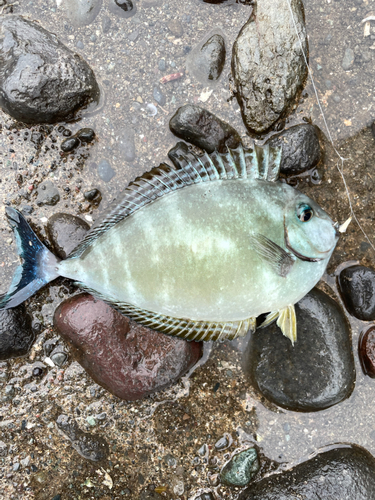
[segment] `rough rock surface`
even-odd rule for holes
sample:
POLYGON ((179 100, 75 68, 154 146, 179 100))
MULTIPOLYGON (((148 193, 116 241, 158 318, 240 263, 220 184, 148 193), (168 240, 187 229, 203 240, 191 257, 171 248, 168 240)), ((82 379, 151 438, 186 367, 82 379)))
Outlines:
POLYGON ((99 88, 93 72, 86 62, 78 55, 72 52, 47 31, 38 24, 15 15, 8 15, 0 17, 0 106, 15 119, 27 123, 52 123, 64 120, 73 116, 78 109, 99 98, 99 88))
POLYGON ((231 486, 246 486, 256 474, 259 471, 260 465, 256 449, 254 447, 243 451, 233 456, 229 462, 224 466, 220 474, 221 480, 223 483, 231 486))
POLYGON ((375 318, 375 271, 364 266, 356 265, 345 268, 340 273, 338 280, 339 289, 345 305, 349 313, 359 319, 366 321, 373 321, 375 318))
MULTIPOLYGON (((293 24, 287 2, 257 2, 250 18, 241 30, 233 46, 232 69, 235 85, 236 96, 240 106, 244 122, 250 133, 259 134, 267 131, 280 119, 287 115, 295 103, 307 77, 307 69, 298 37, 293 24)), ((303 44, 303 50, 307 55, 308 47, 304 19, 304 12, 302 0, 292 0, 291 5, 298 32, 303 44)))
POLYGON ((81 241, 90 227, 83 219, 69 214, 61 213, 56 213, 49 218, 46 229, 48 237, 53 246, 53 250, 56 255, 62 259, 65 259, 69 254, 81 241))
POLYGON ((284 408, 297 411, 315 411, 324 409, 336 404, 349 396, 354 387, 355 377, 355 369, 351 346, 350 331, 345 316, 336 302, 323 292, 315 288, 296 305, 297 329, 297 341, 293 346, 274 323, 263 329, 258 329, 252 337, 244 356, 243 365, 252 385, 269 400, 284 408))
POLYGON ((170 120, 169 125, 171 131, 178 137, 210 153, 216 149, 220 152, 226 152, 227 147, 234 149, 240 144, 241 140, 235 129, 205 109, 195 105, 188 104, 180 107, 170 120))
POLYGON ((64 339, 70 344, 73 354, 94 380, 117 397, 127 400, 135 400, 172 385, 198 361, 201 355, 202 343, 189 342, 162 334, 140 326, 126 318, 109 306, 87 294, 80 294, 62 303, 55 312, 54 321, 55 326, 64 339))
POLYGON ((346 498, 352 500, 372 500, 375 496, 375 459, 369 452, 358 446, 335 448, 319 454, 313 458, 300 464, 285 472, 272 475, 249 487, 240 495, 239 500, 293 500, 297 499, 310 500, 341 500, 346 498))
POLYGON ((286 130, 281 133, 274 136, 266 143, 273 147, 282 147, 281 168, 281 172, 285 175, 296 175, 311 169, 320 161, 321 153, 318 135, 316 129, 313 125, 305 123, 297 125, 286 130))
POLYGON ((4 360, 20 356, 27 354, 34 340, 35 336, 33 331, 31 318, 27 312, 24 305, 21 305, 15 308, 0 311, 0 360, 4 360))

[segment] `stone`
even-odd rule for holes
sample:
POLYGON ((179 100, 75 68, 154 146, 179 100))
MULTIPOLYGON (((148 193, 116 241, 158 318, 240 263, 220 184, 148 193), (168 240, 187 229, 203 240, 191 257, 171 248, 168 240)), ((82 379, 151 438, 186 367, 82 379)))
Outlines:
POLYGON ((91 376, 94 381, 119 398, 127 400, 136 400, 172 385, 198 361, 202 352, 202 343, 190 342, 162 334, 140 326, 125 317, 103 302, 87 294, 81 294, 63 302, 55 311, 54 324, 60 334, 71 347, 72 354, 91 376))
POLYGON ((56 213, 49 218, 46 228, 47 235, 52 245, 53 251, 59 258, 64 259, 68 256, 75 247, 79 244, 86 234, 90 227, 84 220, 79 217, 63 213, 56 213))
POLYGON ((93 72, 86 62, 78 55, 74 53, 57 40, 56 36, 43 29, 38 23, 34 23, 16 15, 2 16, 0 23, 0 58, 3 62, 0 66, 0 107, 18 121, 32 124, 39 123, 53 123, 70 119, 74 116, 79 109, 94 101, 98 102, 100 91, 93 72))
POLYGON ((174 135, 210 153, 216 150, 220 152, 226 152, 228 148, 235 149, 241 142, 241 138, 235 129, 225 122, 222 121, 216 116, 205 109, 195 105, 188 104, 179 108, 170 120, 169 125, 170 129, 174 135))
POLYGON ((51 181, 48 180, 39 185, 37 192, 37 197, 36 202, 38 206, 46 205, 53 206, 58 203, 60 199, 60 195, 58 190, 51 181))
POLYGON ((355 378, 355 369, 352 351, 350 329, 344 314, 336 302, 319 289, 315 288, 295 305, 297 321, 297 340, 293 346, 289 339, 283 336, 278 326, 274 323, 257 331, 252 336, 243 357, 243 368, 250 382, 266 399, 286 409, 305 412, 322 410, 338 403, 348 397, 354 388, 355 378))
POLYGON ((0 457, 4 457, 7 456, 7 447, 6 443, 5 443, 2 441, 0 441, 0 457))
POLYGON ((320 453, 311 459, 301 463, 286 471, 266 477, 260 481, 251 485, 240 495, 238 500, 292 500, 296 499, 311 500, 318 500, 322 499, 337 500, 347 499, 356 500, 372 500, 375 496, 375 459, 367 450, 355 445, 347 446, 342 446, 320 453))
POLYGON ((300 174, 311 169, 319 163, 321 156, 321 150, 317 130, 312 124, 300 124, 289 128, 279 134, 272 136, 266 143, 273 147, 282 147, 281 168, 281 173, 287 176, 300 174))
POLYGON ((166 98, 165 96, 158 86, 155 86, 153 90, 153 97, 156 102, 161 106, 164 106, 166 103, 166 98))
POLYGON ((176 37, 181 37, 183 34, 183 27, 179 19, 172 19, 168 21, 167 26, 168 29, 170 33, 176 37))
POLYGON ((116 173, 112 168, 110 164, 107 160, 104 159, 99 162, 98 167, 98 174, 101 179, 105 182, 109 182, 116 174, 116 173))
POLYGON ((94 21, 98 14, 102 6, 102 0, 62 0, 61 5, 65 16, 70 22, 74 27, 80 27, 85 26, 90 24, 94 21))
POLYGON ((242 487, 247 485, 250 482, 260 469, 260 463, 256 449, 252 447, 233 456, 227 464, 226 463, 220 473, 222 483, 231 486, 238 486, 242 487))
POLYGON ((82 128, 76 133, 76 137, 82 142, 85 143, 89 143, 93 141, 95 137, 95 133, 93 129, 89 128, 82 128))
POLYGON ((375 328, 373 325, 361 335, 358 349, 359 353, 359 357, 364 373, 370 377, 375 379, 375 328))
POLYGON ((198 81, 205 85, 209 83, 218 80, 224 67, 226 55, 225 41, 222 33, 215 30, 214 31, 205 36, 205 38, 196 46, 191 51, 187 59, 187 69, 198 81))
POLYGON ((27 312, 25 306, 22 304, 15 308, 3 310, 0 311, 0 360, 5 360, 26 355, 29 351, 35 339, 35 336, 32 327, 32 318, 27 312))
POLYGON ((135 133, 133 129, 128 127, 118 134, 117 146, 122 159, 128 162, 132 162, 136 159, 135 137, 135 133))
POLYGON ((346 268, 341 271, 338 278, 338 284, 340 293, 346 308, 351 315, 361 320, 367 321, 371 321, 375 320, 375 271, 367 267, 359 265, 355 265, 346 268))
POLYGON ((97 205, 99 205, 102 199, 102 197, 101 193, 98 189, 94 188, 94 189, 84 192, 84 198, 91 203, 97 205))
POLYGON ((105 439, 102 437, 92 433, 86 433, 81 430, 73 419, 66 415, 62 414, 57 418, 56 423, 57 427, 65 437, 69 439, 73 448, 83 457, 92 461, 97 462, 106 459, 109 453, 109 447, 105 439))
POLYGON ((249 132, 253 135, 261 134, 270 130, 277 122, 285 117, 297 103, 307 77, 308 72, 299 39, 301 40, 304 53, 308 55, 308 45, 304 19, 304 10, 302 0, 292 0, 291 6, 298 31, 298 36, 291 18, 291 13, 287 2, 259 2, 254 6, 253 11, 248 21, 241 30, 233 46, 232 65, 232 71, 235 87, 235 94, 241 109, 243 120, 249 132))
POLYGON ((109 0, 108 5, 110 12, 111 12, 119 17, 126 18, 132 17, 136 14, 137 10, 136 5, 134 0, 109 0))
POLYGON ((342 62, 342 68, 346 71, 350 70, 353 67, 355 58, 355 54, 352 48, 346 48, 342 62))
POLYGON ((60 147, 63 152, 70 152, 77 148, 80 144, 80 142, 78 138, 74 136, 73 137, 65 138, 67 139, 63 140, 60 147))

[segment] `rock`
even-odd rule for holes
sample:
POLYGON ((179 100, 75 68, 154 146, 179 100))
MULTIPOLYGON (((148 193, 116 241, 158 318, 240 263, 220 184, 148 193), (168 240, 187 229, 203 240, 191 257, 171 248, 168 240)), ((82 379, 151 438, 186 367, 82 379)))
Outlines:
POLYGON ((89 128, 82 128, 76 133, 76 137, 82 142, 85 143, 89 143, 93 141, 95 137, 95 133, 93 129, 89 128))
POLYGON ((84 192, 84 198, 91 203, 98 205, 99 205, 101 200, 102 200, 102 197, 101 193, 98 189, 94 188, 92 190, 84 192))
POLYGON ((194 500, 215 500, 215 498, 212 493, 213 492, 205 492, 196 497, 195 498, 194 500))
POLYGON ((345 51, 344 56, 342 62, 342 68, 346 71, 350 70, 354 64, 355 56, 353 49, 349 48, 348 47, 345 51))
POLYGON ((60 147, 63 152, 70 152, 77 148, 80 144, 80 142, 78 138, 74 136, 63 140, 60 147))
MULTIPOLYGON (((297 102, 307 77, 308 72, 298 38, 287 2, 257 2, 248 21, 241 30, 233 46, 232 69, 236 91, 236 96, 241 109, 243 120, 250 133, 259 134, 266 132, 280 120, 285 117, 297 102)), ((303 48, 304 53, 308 54, 308 45, 304 20, 304 12, 302 0, 292 0, 291 5, 303 48)))
POLYGON ((183 28, 181 23, 180 20, 176 19, 172 19, 167 22, 167 27, 170 33, 176 37, 181 37, 183 34, 183 28))
POLYGON ((108 5, 110 11, 114 14, 118 16, 118 17, 127 18, 131 17, 136 14, 137 10, 134 0, 109 0, 108 5))
POLYGON ((60 195, 58 190, 51 181, 46 180, 44 183, 40 184, 37 190, 37 197, 36 202, 38 206, 47 205, 53 206, 57 204, 60 199, 60 195))
POLYGON ((272 136, 266 143, 273 147, 282 147, 281 172, 285 175, 296 175, 311 169, 320 161, 321 153, 318 135, 315 127, 310 124, 300 124, 287 129, 279 134, 272 136))
POLYGON ((210 153, 216 149, 220 152, 226 152, 228 148, 236 148, 241 142, 240 137, 236 130, 205 109, 194 105, 188 104, 179 108, 170 120, 169 125, 170 129, 174 135, 210 153))
POLYGON ((338 278, 338 282, 339 290, 346 308, 350 314, 361 320, 367 321, 371 321, 375 320, 375 271, 364 266, 355 265, 346 268, 341 271, 338 278))
POLYGON ((134 130, 130 128, 127 128, 121 132, 119 136, 117 144, 119 152, 122 156, 125 161, 130 162, 134 161, 136 157, 135 140, 135 134, 134 130))
POLYGON ((7 447, 6 443, 5 443, 2 441, 0 441, 0 457, 5 457, 7 454, 7 447))
POLYGON ((50 33, 37 24, 15 15, 2 16, 0 23, 0 58, 3 62, 0 67, 0 106, 15 119, 27 123, 54 123, 72 118, 77 110, 91 102, 99 100, 99 88, 92 70, 80 56, 72 52, 57 40, 56 36, 50 33))
POLYGON ((373 326, 366 331, 361 335, 358 348, 359 352, 359 357, 364 373, 372 378, 375 378, 375 327, 373 326))
POLYGON ((34 341, 35 337, 32 327, 32 317, 28 314, 24 305, 20 305, 15 308, 0 311, 0 360, 5 360, 16 357, 23 356, 28 353, 34 341))
POLYGON ((197 362, 201 355, 202 343, 189 342, 162 334, 140 326, 126 318, 106 304, 87 294, 80 294, 62 303, 55 312, 54 323, 62 337, 70 344, 73 355, 95 381, 117 397, 127 400, 136 400, 172 385, 197 362))
POLYGON ((64 12, 65 17, 69 20, 72 25, 76 27, 80 27, 91 24, 94 20, 98 14, 101 8, 102 4, 102 0, 62 0, 61 5, 64 12))
POLYGON ((55 254, 62 259, 65 259, 78 244, 79 244, 86 234, 90 227, 86 222, 79 217, 63 213, 56 213, 50 217, 47 223, 46 230, 49 239, 52 245, 55 254))
POLYGON ((256 449, 252 447, 233 456, 229 462, 224 466, 220 473, 221 481, 225 484, 231 486, 238 486, 242 487, 247 485, 256 474, 259 471, 260 465, 256 449))
POLYGON ((50 356, 50 357, 54 364, 60 367, 62 367, 66 362, 68 358, 68 357, 63 347, 64 346, 58 346, 58 347, 54 349, 50 356))
POLYGON ((60 415, 57 419, 56 423, 57 427, 71 442, 73 448, 83 457, 92 461, 96 462, 106 459, 109 453, 109 447, 106 441, 102 437, 95 434, 83 432, 78 426, 76 422, 67 415, 60 415))
POLYGON ((110 164, 107 160, 101 160, 98 165, 98 174, 101 179, 105 182, 109 182, 116 174, 116 173, 112 168, 110 164))
POLYGON ((301 463, 286 471, 269 476, 250 486, 239 496, 239 500, 292 500, 296 499, 311 500, 318 500, 322 499, 337 500, 347 499, 356 500, 373 500, 375 491, 375 459, 368 451, 356 445, 344 447, 339 447, 320 453, 311 459, 301 463))
POLYGON ((190 53, 187 59, 187 69, 198 81, 205 85, 211 82, 218 80, 224 67, 226 54, 225 41, 222 33, 215 30, 205 36, 205 37, 190 53))
POLYGON ((154 99, 159 105, 164 106, 166 102, 166 98, 158 86, 155 86, 153 90, 153 97, 154 99))
POLYGON ((293 346, 274 323, 265 328, 257 330, 252 337, 244 354, 243 363, 244 370, 253 386, 270 401, 284 408, 296 411, 318 411, 338 403, 349 396, 355 385, 355 369, 352 351, 349 326, 341 309, 327 294, 315 288, 296 304, 297 330, 297 341, 293 346))

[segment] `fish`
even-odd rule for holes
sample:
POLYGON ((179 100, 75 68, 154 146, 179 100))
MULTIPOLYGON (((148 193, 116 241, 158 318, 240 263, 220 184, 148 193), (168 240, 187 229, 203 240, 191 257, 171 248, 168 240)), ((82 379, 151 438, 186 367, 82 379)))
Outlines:
POLYGON ((294 305, 314 287, 323 275, 339 237, 340 228, 316 202, 279 178, 282 149, 253 143, 250 147, 239 146, 224 152, 195 154, 186 147, 177 148, 172 159, 174 166, 163 163, 138 177, 128 185, 112 206, 98 219, 82 241, 65 260, 60 260, 42 244, 21 213, 12 207, 6 207, 6 215, 15 235, 19 255, 23 262, 16 270, 8 292, 0 298, 0 309, 14 308, 49 282, 60 276, 72 279, 79 288, 106 302, 126 316, 149 328, 188 340, 203 341, 234 339, 256 330, 258 317, 265 314, 264 326, 276 320, 283 334, 294 343, 298 337, 294 305))

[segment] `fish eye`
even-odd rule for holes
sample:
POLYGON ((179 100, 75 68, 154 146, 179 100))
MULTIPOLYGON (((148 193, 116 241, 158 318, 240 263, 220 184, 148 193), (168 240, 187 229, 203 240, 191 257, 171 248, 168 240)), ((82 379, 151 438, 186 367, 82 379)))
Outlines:
POLYGON ((314 213, 313 209, 307 204, 301 204, 297 209, 297 216, 301 222, 307 222, 313 217, 314 213))

